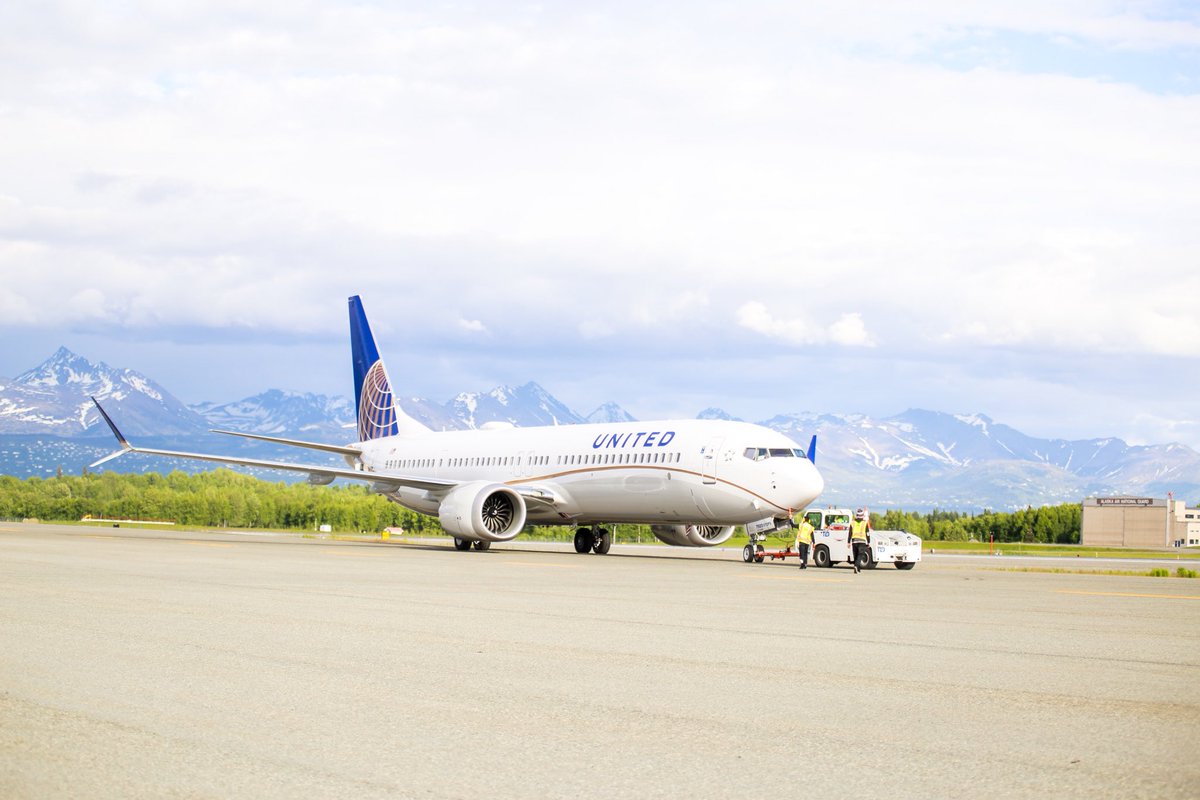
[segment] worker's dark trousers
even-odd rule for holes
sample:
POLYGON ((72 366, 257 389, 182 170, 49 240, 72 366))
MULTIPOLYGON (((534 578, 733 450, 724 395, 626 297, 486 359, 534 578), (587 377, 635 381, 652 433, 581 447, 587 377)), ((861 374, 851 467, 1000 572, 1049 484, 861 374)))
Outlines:
POLYGON ((860 541, 852 541, 852 545, 851 564, 857 561, 859 552, 863 549, 867 547, 867 543, 860 541))
POLYGON ((800 559, 800 568, 806 568, 808 559, 809 549, 809 545, 806 543, 799 543, 798 548, 800 559))

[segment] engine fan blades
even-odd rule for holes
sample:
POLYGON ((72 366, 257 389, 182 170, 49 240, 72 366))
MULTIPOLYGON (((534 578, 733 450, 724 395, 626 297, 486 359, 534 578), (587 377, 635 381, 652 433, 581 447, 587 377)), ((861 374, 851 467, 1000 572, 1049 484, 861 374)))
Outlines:
POLYGON ((496 494, 486 499, 481 510, 481 514, 484 525, 491 533, 496 534, 504 532, 512 524, 514 510, 511 499, 501 494, 496 494))

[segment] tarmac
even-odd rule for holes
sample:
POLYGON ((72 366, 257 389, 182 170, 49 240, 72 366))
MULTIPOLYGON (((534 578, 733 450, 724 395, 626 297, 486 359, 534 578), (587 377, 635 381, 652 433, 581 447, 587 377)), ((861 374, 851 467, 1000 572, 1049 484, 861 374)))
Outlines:
POLYGON ((239 535, 0 523, 0 797, 288 797, 555 798, 559 797, 1194 798, 1200 789, 1200 580, 997 570, 995 560, 930 557, 911 571, 796 568, 795 561, 743 564, 737 552, 615 546, 609 556, 577 555, 569 545, 511 543, 483 552, 456 552, 448 543, 375 543, 310 539, 292 535, 239 535))

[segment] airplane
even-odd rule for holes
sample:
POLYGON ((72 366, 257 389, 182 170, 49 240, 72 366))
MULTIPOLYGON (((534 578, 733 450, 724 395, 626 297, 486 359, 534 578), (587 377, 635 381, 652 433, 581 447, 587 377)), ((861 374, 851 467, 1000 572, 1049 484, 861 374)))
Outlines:
POLYGON ((492 543, 512 541, 529 525, 574 525, 576 552, 606 554, 612 545, 610 525, 620 523, 646 524, 663 543, 684 547, 712 547, 726 542, 739 524, 769 521, 775 530, 791 527, 793 513, 808 506, 823 490, 824 482, 815 465, 816 436, 805 451, 783 434, 758 425, 724 420, 677 420, 528 427, 519 428, 505 422, 489 422, 474 430, 435 432, 405 413, 398 403, 358 295, 348 298, 358 441, 335 445, 226 430, 212 432, 341 455, 346 468, 134 447, 122 434, 108 413, 92 398, 121 448, 92 464, 93 468, 128 452, 306 473, 310 484, 326 485, 339 478, 368 483, 371 490, 407 508, 438 519, 458 550, 488 550, 492 543))

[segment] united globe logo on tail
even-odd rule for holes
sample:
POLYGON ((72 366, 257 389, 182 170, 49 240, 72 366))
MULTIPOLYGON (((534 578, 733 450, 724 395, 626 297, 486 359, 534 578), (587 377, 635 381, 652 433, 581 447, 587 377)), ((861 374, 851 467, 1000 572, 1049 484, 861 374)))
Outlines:
POLYGON ((357 430, 360 442, 395 435, 399 432, 398 414, 389 380, 366 318, 360 299, 357 295, 349 298, 349 308, 353 372, 357 407, 357 430))
POLYGON ((388 436, 397 434, 397 418, 391 388, 382 361, 375 361, 364 377, 361 388, 358 412, 358 434, 360 442, 388 436))

